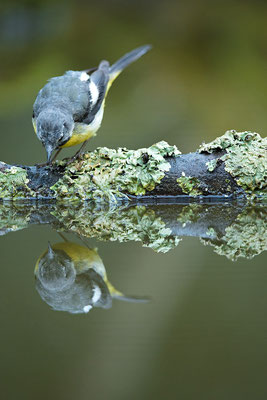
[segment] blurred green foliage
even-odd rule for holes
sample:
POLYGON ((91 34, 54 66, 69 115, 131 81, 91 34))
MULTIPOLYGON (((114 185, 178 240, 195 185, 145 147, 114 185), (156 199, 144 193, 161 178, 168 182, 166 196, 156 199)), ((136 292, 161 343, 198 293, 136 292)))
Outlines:
MULTIPOLYGON (((125 52, 143 43, 151 43, 154 50, 123 73, 112 89, 108 97, 104 121, 96 139, 92 140, 87 148, 93 148, 105 145, 110 147, 125 146, 132 148, 148 146, 159 140, 165 140, 185 151, 194 150, 203 140, 207 141, 229 129, 260 131, 263 136, 267 118, 265 110, 267 106, 266 83, 267 52, 266 48, 267 34, 266 25, 267 3, 263 1, 244 1, 238 0, 215 2, 210 0, 192 1, 124 1, 120 0, 90 1, 32 1, 2 2, 0 20, 1 57, 0 74, 0 111, 2 138, 0 159, 9 162, 34 163, 44 160, 44 152, 31 127, 32 106, 38 91, 50 77, 60 75, 69 69, 83 69, 96 65, 103 57, 113 62, 125 52)), ((63 151, 65 155, 73 153, 72 149, 63 151)))

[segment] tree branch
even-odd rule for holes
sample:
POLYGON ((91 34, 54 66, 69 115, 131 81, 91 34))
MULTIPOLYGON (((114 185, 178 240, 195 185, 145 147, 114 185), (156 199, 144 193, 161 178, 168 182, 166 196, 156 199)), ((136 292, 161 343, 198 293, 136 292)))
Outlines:
POLYGON ((219 137, 209 144, 203 144, 195 153, 181 154, 176 147, 162 141, 148 148, 136 150, 99 148, 94 151, 83 154, 81 158, 68 165, 67 161, 57 162, 51 166, 38 167, 34 166, 13 166, 0 162, 0 198, 13 200, 38 199, 54 199, 61 201, 93 200, 98 203, 103 202, 115 203, 119 201, 159 201, 163 198, 174 199, 185 198, 201 201, 206 198, 227 199, 240 198, 253 199, 257 198, 266 199, 267 181, 267 140, 256 133, 246 132, 227 131, 223 136, 219 137))

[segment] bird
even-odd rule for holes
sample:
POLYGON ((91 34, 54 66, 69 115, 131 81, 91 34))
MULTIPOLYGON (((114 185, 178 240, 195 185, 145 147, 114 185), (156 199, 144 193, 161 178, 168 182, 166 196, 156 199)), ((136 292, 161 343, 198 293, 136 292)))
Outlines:
POLYGON ((36 134, 46 150, 47 158, 47 164, 51 164, 56 158, 62 148, 73 146, 78 144, 82 144, 81 148, 74 156, 71 161, 78 157, 88 140, 94 136, 100 127, 102 121, 106 96, 113 82, 126 67, 141 57, 151 49, 151 45, 143 45, 126 54, 111 66, 107 60, 101 61, 98 67, 80 71, 76 71, 68 70, 64 75, 51 78, 48 82, 39 92, 34 103, 33 108, 32 122, 36 134))
POLYGON ((96 248, 93 248, 68 241, 61 235, 65 241, 51 245, 48 241, 48 248, 37 260, 34 272, 36 288, 41 297, 52 309, 60 311, 66 311, 70 313, 87 313, 94 307, 106 308, 111 308, 113 299, 131 302, 143 303, 147 302, 147 298, 141 298, 133 296, 126 296, 115 288, 109 281, 107 275, 106 270, 96 248))

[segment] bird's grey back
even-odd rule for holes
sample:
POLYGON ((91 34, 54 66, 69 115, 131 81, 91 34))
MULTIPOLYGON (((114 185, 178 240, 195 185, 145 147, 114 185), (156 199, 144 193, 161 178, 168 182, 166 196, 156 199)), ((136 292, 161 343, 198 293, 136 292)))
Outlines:
POLYGON ((35 117, 38 117, 39 113, 46 108, 58 108, 72 114, 74 120, 79 120, 82 116, 90 111, 90 100, 89 82, 80 80, 81 71, 67 71, 63 76, 55 77, 49 80, 47 84, 39 91, 33 107, 35 117))

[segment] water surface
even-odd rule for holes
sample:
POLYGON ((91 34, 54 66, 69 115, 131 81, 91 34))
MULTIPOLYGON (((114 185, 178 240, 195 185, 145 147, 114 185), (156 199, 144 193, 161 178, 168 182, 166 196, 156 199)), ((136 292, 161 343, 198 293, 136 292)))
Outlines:
MULTIPOLYGON (((216 246, 205 245, 196 237, 178 237, 184 239, 165 252, 157 252, 149 246, 149 238, 144 238, 140 241, 105 241, 101 238, 79 238, 76 233, 63 232, 64 238, 55 231, 55 221, 50 225, 40 218, 37 225, 36 209, 28 211, 28 228, 20 229, 18 219, 12 211, 14 219, 7 234, 3 226, 0 241, 2 261, 1 298, 1 392, 4 399, 31 399, 36 398, 75 399, 160 399, 165 398, 202 399, 266 399, 266 352, 267 337, 266 304, 267 262, 266 253, 262 252, 250 259, 238 255, 236 261, 232 261, 225 255, 216 254, 216 246), (97 284, 108 298, 106 289, 110 290, 109 301, 81 312, 57 311, 40 296, 34 271, 38 258, 47 256, 48 240, 52 247, 57 243, 71 243, 83 249, 87 256, 80 256, 80 261, 88 260, 88 248, 92 249, 91 262, 98 260, 100 270, 106 272, 106 283, 94 274, 91 297, 94 293, 97 284)), ((188 230, 188 226, 203 227, 203 219, 198 223, 189 211, 180 205, 167 221, 188 230)), ((214 237, 217 227, 214 218, 206 234, 214 237)), ((153 212, 161 216, 161 221, 166 221, 166 214, 155 206, 153 212)), ((141 216, 151 216, 151 209, 146 207, 141 216)), ((58 280, 52 290, 64 283, 57 274, 58 280)), ((263 221, 253 214, 258 228, 263 221)), ((225 218, 227 206, 224 206, 220 221, 225 218)))

